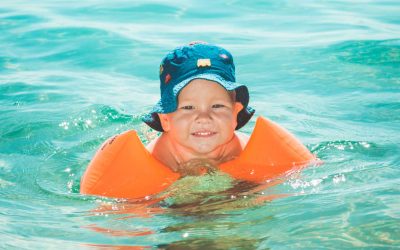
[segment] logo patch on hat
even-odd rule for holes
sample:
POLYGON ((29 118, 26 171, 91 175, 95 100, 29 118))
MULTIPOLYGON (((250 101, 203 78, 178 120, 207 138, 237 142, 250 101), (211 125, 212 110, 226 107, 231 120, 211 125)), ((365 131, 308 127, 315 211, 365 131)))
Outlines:
POLYGON ((162 64, 161 63, 159 71, 159 75, 161 75, 162 74, 164 69, 162 64))
POLYGON ((210 67, 211 65, 211 60, 209 59, 198 59, 197 62, 197 67, 210 67))
POLYGON ((172 78, 170 74, 167 74, 165 77, 165 82, 164 80, 165 84, 166 84, 170 83, 169 82, 172 78))

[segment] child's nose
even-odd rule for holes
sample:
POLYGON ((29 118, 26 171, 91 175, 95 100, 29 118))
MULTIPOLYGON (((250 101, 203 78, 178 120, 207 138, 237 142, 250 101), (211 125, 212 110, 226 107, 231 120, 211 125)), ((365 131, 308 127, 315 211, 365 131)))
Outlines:
POLYGON ((210 114, 209 110, 200 110, 197 116, 196 122, 197 121, 199 123, 207 123, 211 121, 212 120, 211 113, 210 114))

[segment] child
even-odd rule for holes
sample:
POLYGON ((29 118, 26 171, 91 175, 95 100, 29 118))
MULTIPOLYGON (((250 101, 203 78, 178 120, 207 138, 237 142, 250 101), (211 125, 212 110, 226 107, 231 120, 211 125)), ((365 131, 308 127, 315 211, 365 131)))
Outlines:
POLYGON ((249 94, 246 85, 235 83, 235 68, 232 56, 227 50, 217 46, 200 42, 195 42, 185 46, 179 47, 167 54, 160 65, 160 80, 161 98, 149 115, 144 116, 143 121, 155 130, 162 132, 160 136, 147 145, 147 149, 154 157, 174 171, 184 175, 198 175, 202 168, 213 171, 219 164, 236 158, 242 152, 249 138, 247 135, 236 131, 245 125, 256 111, 248 106, 249 94))
MULTIPOLYGON (((213 45, 201 43, 192 44, 174 49, 164 58, 160 67, 161 98, 150 113, 143 117, 145 123, 162 134, 144 148, 135 131, 131 130, 115 136, 105 142, 93 158, 81 180, 80 193, 118 198, 146 199, 165 190, 183 176, 190 175, 197 175, 217 169, 221 170, 221 175, 212 175, 201 178, 183 178, 187 181, 218 178, 215 183, 223 184, 227 177, 256 184, 265 182, 293 171, 300 169, 317 160, 313 154, 292 135, 277 124, 262 117, 258 118, 250 140, 248 136, 235 131, 244 126, 254 114, 254 110, 248 106, 249 96, 247 87, 235 82, 235 69, 231 54, 223 48, 213 45)), ((173 187, 181 191, 184 184, 173 187)), ((208 189, 209 185, 204 186, 200 185, 200 190, 208 189)), ((213 186, 225 191, 225 185, 220 186, 213 186)))

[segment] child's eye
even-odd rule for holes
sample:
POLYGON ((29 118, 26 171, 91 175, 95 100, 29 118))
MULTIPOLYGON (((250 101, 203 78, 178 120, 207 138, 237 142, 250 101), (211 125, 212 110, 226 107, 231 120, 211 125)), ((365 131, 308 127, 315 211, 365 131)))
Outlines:
POLYGON ((213 107, 211 108, 222 108, 226 106, 222 104, 215 104, 211 106, 213 107))
POLYGON ((191 110, 194 109, 194 106, 190 105, 185 105, 187 106, 182 106, 181 109, 187 110, 191 110))

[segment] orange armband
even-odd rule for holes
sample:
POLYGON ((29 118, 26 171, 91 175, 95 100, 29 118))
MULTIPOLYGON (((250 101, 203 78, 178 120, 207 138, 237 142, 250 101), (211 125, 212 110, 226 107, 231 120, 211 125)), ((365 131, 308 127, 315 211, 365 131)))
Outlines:
MULTIPOLYGON (((161 192, 178 179, 180 175, 158 161, 147 151, 134 130, 130 130, 107 140, 97 152, 88 167, 81 180, 80 193, 86 194, 117 198, 141 198, 161 192)), ((298 140, 293 135, 277 124, 260 116, 257 121, 253 132, 245 148, 238 158, 220 165, 220 170, 230 175, 234 178, 254 182, 261 182, 275 178, 292 170, 307 165, 317 158, 298 140)))

